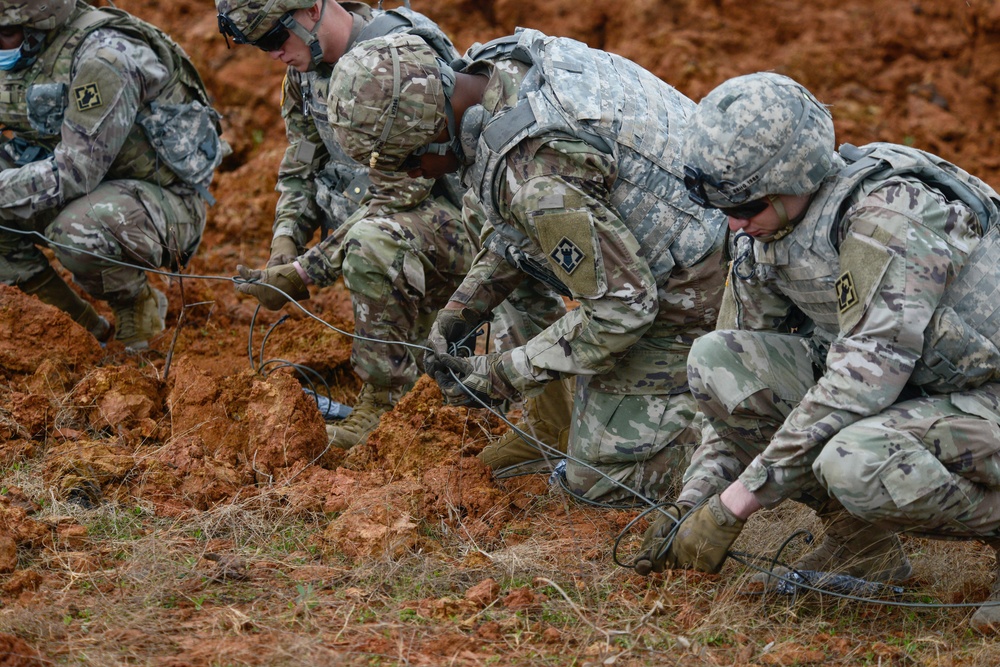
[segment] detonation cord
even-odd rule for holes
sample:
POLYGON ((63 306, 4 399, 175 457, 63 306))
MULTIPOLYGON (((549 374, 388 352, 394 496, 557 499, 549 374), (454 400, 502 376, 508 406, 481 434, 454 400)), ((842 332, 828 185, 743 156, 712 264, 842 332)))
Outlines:
MULTIPOLYGON (((612 555, 616 566, 635 570, 635 563, 624 563, 617 558, 621 542, 637 523, 655 511, 675 522, 655 551, 655 558, 660 559, 669 551, 678 529, 691 513, 680 511, 681 507, 671 503, 657 503, 586 462, 564 453, 521 429, 464 385, 456 374, 449 369, 453 379, 474 402, 494 415, 542 453, 545 461, 564 459, 591 470, 625 492, 635 497, 638 502, 628 507, 590 501, 567 489, 563 478, 557 477, 560 487, 576 501, 603 508, 629 509, 643 505, 648 506, 624 527, 614 541, 612 555), (681 518, 677 519, 663 509, 672 506, 677 507, 681 518)), ((860 596, 833 591, 813 585, 800 576, 795 577, 773 571, 773 566, 780 562, 780 554, 791 541, 807 531, 797 531, 787 538, 775 556, 771 558, 738 551, 727 551, 727 557, 792 587, 861 603, 910 608, 941 609, 1000 606, 1000 600, 977 603, 919 603, 860 596), (752 561, 767 561, 771 563, 771 569, 757 565, 752 561)), ((0 231, 39 237, 44 245, 60 247, 74 253, 89 255, 110 263, 163 276, 201 280, 227 281, 236 284, 252 283, 265 286, 279 293, 309 318, 344 336, 373 343, 399 345, 426 352, 436 352, 430 347, 404 341, 388 341, 363 336, 337 328, 310 311, 281 289, 266 283, 234 277, 211 275, 185 274, 141 266, 54 241, 33 230, 20 230, 0 225, 0 231)), ((271 325, 262 340, 260 352, 261 363, 255 367, 253 356, 253 329, 260 308, 259 304, 251 319, 251 329, 248 341, 248 352, 251 368, 260 373, 270 364, 278 364, 276 368, 291 367, 304 377, 310 372, 322 381, 329 391, 329 386, 318 372, 302 365, 279 359, 263 361, 263 353, 267 338, 276 327, 287 319, 287 314, 271 325)), ((330 448, 329 444, 309 465, 320 459, 330 448)), ((874 584, 863 580, 856 580, 861 584, 874 584)), ((468 346, 452 350, 470 350, 468 346)), ((478 328, 469 335, 480 333, 478 328)), ((789 575, 796 572, 789 567, 789 575)), ((295 478, 295 474, 286 483, 295 478)))

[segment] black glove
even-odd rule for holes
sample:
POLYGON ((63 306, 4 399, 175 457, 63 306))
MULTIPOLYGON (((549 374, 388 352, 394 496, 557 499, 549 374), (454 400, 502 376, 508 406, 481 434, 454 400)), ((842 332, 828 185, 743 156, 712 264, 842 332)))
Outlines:
POLYGON ((481 407, 475 398, 490 406, 498 405, 518 395, 511 383, 505 370, 503 356, 500 352, 468 358, 463 358, 447 354, 434 355, 433 365, 436 370, 434 376, 441 389, 448 404, 481 407))
POLYGON ((471 356, 475 349, 476 336, 471 335, 479 328, 483 321, 483 315, 471 308, 446 308, 439 310, 428 337, 428 342, 437 354, 449 354, 454 353, 453 346, 461 346, 459 356, 471 356))
POLYGON ((309 293, 304 281, 292 263, 261 270, 250 269, 242 265, 237 267, 240 278, 247 282, 237 283, 236 288, 239 292, 252 295, 259 301, 261 305, 270 310, 279 310, 289 301, 289 297, 297 301, 309 299, 309 293))

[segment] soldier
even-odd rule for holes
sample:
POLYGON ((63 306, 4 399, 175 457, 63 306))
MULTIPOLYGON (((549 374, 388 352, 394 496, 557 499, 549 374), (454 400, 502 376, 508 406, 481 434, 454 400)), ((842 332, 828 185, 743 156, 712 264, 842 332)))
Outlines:
MULTIPOLYGON (((356 338, 352 350, 352 365, 364 384, 349 418, 327 427, 330 443, 345 450, 366 441, 381 418, 413 384, 421 371, 421 361, 407 345, 378 343, 371 340, 423 343, 436 314, 470 268, 477 249, 478 230, 465 224, 456 205, 461 205, 460 185, 448 178, 427 179, 380 172, 352 161, 339 147, 328 122, 327 102, 330 74, 335 63, 356 44, 387 33, 401 32, 416 35, 439 57, 450 61, 458 56, 450 41, 431 20, 405 7, 382 12, 362 3, 325 0, 217 0, 220 31, 238 43, 255 45, 289 66, 283 87, 282 109, 289 146, 279 167, 277 189, 280 193, 272 231, 271 254, 265 271, 240 270, 241 276, 264 284, 245 283, 237 288, 258 298, 266 308, 281 309, 286 299, 265 284, 273 285, 298 298, 308 297, 307 284, 330 285, 342 275, 353 300, 356 338), (318 229, 331 234, 307 252, 302 251, 318 229)), ((543 311, 561 307, 554 297, 539 302, 543 311)), ((555 420, 568 421, 568 405, 555 420)))
POLYGON ((182 49, 159 30, 117 9, 95 9, 74 0, 0 0, 0 280, 63 310, 103 343, 111 338, 111 325, 65 283, 37 246, 51 244, 53 254, 87 293, 112 305, 116 338, 130 350, 147 349, 149 340, 163 329, 168 299, 148 282, 144 270, 112 261, 152 268, 181 269, 197 249, 205 223, 207 188, 225 147, 219 137, 218 115, 212 110, 202 81, 182 49))
MULTIPOLYGON (((731 330, 719 330, 696 341, 689 360, 689 380, 707 421, 705 438, 686 474, 680 505, 691 508, 665 553, 658 553, 674 521, 663 516, 647 533, 646 551, 636 564, 641 571, 675 567, 716 571, 751 513, 791 498, 815 508, 826 530, 822 543, 793 564, 794 569, 841 573, 878 581, 904 581, 912 571, 895 533, 902 531, 939 538, 980 539, 1000 548, 1000 472, 995 463, 1000 450, 1000 315, 997 298, 998 195, 985 183, 938 157, 913 148, 883 143, 834 150, 834 128, 829 111, 796 81, 770 72, 729 79, 703 99, 692 117, 683 150, 685 179, 692 201, 728 214, 730 230, 737 233, 727 301, 732 307, 731 330)), ((1000 621, 1000 607, 984 605, 971 620, 983 629, 1000 621)), ((1000 587, 995 586, 990 600, 1000 600, 1000 587)))
POLYGON ((458 335, 442 323, 432 338, 438 352, 429 358, 444 393, 454 401, 470 400, 469 393, 488 403, 535 392, 563 377, 577 377, 564 483, 573 494, 590 501, 615 502, 664 493, 699 434, 694 401, 687 389, 685 362, 692 341, 713 328, 723 284, 722 252, 724 216, 698 207, 687 199, 675 154, 693 103, 634 63, 569 39, 549 37, 535 30, 519 30, 516 35, 472 48, 461 65, 454 70, 419 41, 407 36, 371 40, 340 61, 331 82, 331 121, 347 154, 383 168, 430 176, 458 170, 467 188, 467 213, 487 220, 496 230, 438 322, 471 321, 487 313, 527 275, 540 278, 580 305, 524 345, 503 352, 464 358, 445 352, 458 335))

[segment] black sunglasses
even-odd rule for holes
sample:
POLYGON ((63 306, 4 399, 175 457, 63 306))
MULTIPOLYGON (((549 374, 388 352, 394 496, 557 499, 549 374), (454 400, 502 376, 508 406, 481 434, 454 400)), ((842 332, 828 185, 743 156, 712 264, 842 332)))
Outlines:
POLYGON ((719 210, 728 217, 743 220, 749 220, 764 211, 770 204, 770 198, 763 198, 754 200, 738 205, 730 207, 719 207, 719 210))
POLYGON ((294 12, 286 12, 266 33, 256 40, 252 41, 248 40, 245 35, 233 21, 227 15, 219 14, 218 19, 219 30, 227 39, 231 36, 236 44, 249 44, 267 52, 275 51, 281 48, 289 37, 289 31, 285 24, 291 17, 294 12))

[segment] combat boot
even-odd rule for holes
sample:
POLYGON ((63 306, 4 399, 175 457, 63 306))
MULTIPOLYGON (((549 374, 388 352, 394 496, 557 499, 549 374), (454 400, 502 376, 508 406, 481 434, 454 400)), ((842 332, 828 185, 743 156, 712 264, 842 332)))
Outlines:
POLYGON ((164 330, 168 303, 167 298, 163 293, 146 283, 136 298, 126 304, 112 304, 114 312, 116 331, 115 339, 124 344, 128 352, 142 351, 149 347, 149 340, 164 330))
POLYGON ((978 632, 986 634, 992 634, 1000 632, 1000 540, 991 540, 986 543, 992 547, 995 553, 994 574, 994 580, 991 592, 986 604, 978 608, 970 620, 971 627, 978 632))
POLYGON ((326 426, 329 444, 340 449, 348 450, 357 445, 365 443, 370 435, 378 425, 381 416, 392 408, 398 398, 398 392, 392 392, 387 389, 381 389, 366 383, 362 388, 350 414, 346 419, 326 426))
MULTIPOLYGON (((796 570, 844 574, 874 582, 900 583, 911 577, 912 569, 896 534, 877 527, 851 515, 838 504, 835 508, 817 513, 826 531, 822 542, 791 565, 796 570)), ((778 580, 763 573, 759 573, 750 579, 769 588, 777 585, 778 580)), ((781 566, 773 568, 775 573, 784 576, 791 571, 781 566)))
POLYGON ((104 343, 110 338, 111 326, 106 319, 99 315, 91 304, 85 301, 71 289, 50 264, 43 270, 17 286, 24 292, 35 295, 43 302, 56 307, 65 312, 77 323, 84 327, 100 342, 104 343))
MULTIPOLYGON (((567 448, 573 399, 568 380, 548 382, 541 394, 524 400, 525 417, 515 426, 539 441, 565 454, 567 448)), ((526 440, 512 429, 496 441, 486 446, 478 456, 481 461, 494 470, 501 470, 517 464, 542 459, 536 466, 519 466, 518 472, 550 470, 556 461, 547 461, 553 457, 552 451, 541 452, 534 442, 526 440)))

